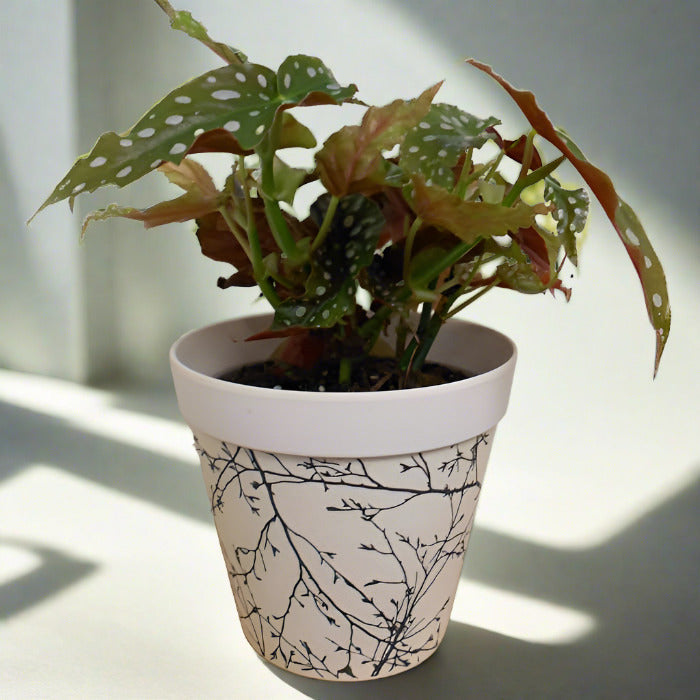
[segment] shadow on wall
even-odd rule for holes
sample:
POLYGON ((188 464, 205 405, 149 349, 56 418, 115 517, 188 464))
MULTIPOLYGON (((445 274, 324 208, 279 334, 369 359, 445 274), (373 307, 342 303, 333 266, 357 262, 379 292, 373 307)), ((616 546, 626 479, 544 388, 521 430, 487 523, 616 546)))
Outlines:
MULTIPOLYGON (((7 151, 5 134, 0 131, 0 237, 2 248, 1 266, 3 292, 0 296, 0 317, 2 321, 0 344, 0 366, 11 367, 16 364, 28 367, 39 366, 45 361, 48 348, 42 347, 45 335, 41 333, 41 320, 36 311, 45 307, 47 301, 41 290, 41 279, 30 254, 25 212, 19 210, 20 199, 17 192, 7 151)), ((39 271, 47 276, 50 271, 39 271)))
POLYGON ((440 0, 427 3, 416 0, 391 0, 397 11, 408 15, 443 46, 443 52, 456 61, 472 56, 490 64, 516 86, 532 90, 555 123, 564 125, 590 159, 604 170, 615 173, 624 197, 633 188, 641 200, 673 211, 696 245, 695 227, 700 211, 698 193, 700 150, 695 132, 700 101, 696 87, 700 66, 700 53, 697 49, 697 33, 700 22, 700 5, 692 0, 626 0, 614 3, 603 0, 574 3, 553 2, 525 3, 514 0, 503 0, 487 5, 440 0))

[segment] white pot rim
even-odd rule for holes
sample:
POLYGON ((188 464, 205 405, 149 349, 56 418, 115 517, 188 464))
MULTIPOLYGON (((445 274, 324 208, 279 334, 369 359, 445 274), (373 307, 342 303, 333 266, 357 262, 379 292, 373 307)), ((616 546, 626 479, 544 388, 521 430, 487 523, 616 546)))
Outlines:
POLYGON ((239 317, 188 332, 175 342, 170 351, 170 363, 181 413, 190 426, 219 439, 249 448, 284 454, 359 458, 415 453, 455 444, 494 427, 506 412, 517 354, 515 345, 507 336, 487 327, 461 320, 450 321, 441 331, 429 356, 432 360, 479 373, 471 378, 444 385, 395 391, 345 393, 279 390, 246 386, 222 380, 216 377, 237 365, 266 358, 278 341, 240 342, 269 326, 270 314, 239 317))

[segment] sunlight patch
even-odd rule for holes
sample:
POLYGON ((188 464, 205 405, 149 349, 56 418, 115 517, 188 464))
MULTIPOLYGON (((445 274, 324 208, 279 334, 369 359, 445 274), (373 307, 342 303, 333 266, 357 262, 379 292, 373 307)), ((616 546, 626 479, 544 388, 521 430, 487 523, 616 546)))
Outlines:
POLYGON ((577 641, 592 632, 596 625, 594 618, 586 613, 549 602, 525 596, 472 581, 460 579, 455 602, 450 620, 491 631, 506 636, 529 642, 543 644, 569 644, 577 641))

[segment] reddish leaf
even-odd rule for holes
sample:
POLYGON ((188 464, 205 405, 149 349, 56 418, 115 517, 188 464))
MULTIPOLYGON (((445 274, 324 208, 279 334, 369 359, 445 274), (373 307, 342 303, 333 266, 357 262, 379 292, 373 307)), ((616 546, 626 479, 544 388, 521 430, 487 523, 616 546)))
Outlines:
POLYGON ((463 200, 458 196, 448 192, 441 188, 427 186, 420 176, 413 176, 413 187, 412 205, 417 215, 427 224, 446 229, 465 242, 474 242, 481 238, 503 235, 533 225, 535 215, 548 212, 544 205, 530 206, 521 201, 511 207, 505 207, 500 204, 463 200))
POLYGON ((380 189, 384 185, 389 165, 382 154, 402 141, 406 131, 419 121, 427 112, 434 96, 440 87, 440 83, 426 90, 417 98, 411 101, 397 100, 382 107, 369 107, 360 125, 344 127, 330 136, 316 157, 322 183, 332 195, 342 197, 361 188, 364 194, 370 194, 373 188, 380 189))
POLYGON ((655 375, 669 334, 671 315, 665 276, 657 256, 633 210, 619 197, 609 176, 589 162, 580 150, 564 132, 555 128, 545 113, 538 105, 533 93, 515 88, 489 66, 470 58, 469 63, 489 75, 501 85, 516 103, 535 130, 544 138, 558 148, 578 171, 599 201, 618 234, 640 278, 650 321, 656 332, 656 351, 654 369, 655 375))

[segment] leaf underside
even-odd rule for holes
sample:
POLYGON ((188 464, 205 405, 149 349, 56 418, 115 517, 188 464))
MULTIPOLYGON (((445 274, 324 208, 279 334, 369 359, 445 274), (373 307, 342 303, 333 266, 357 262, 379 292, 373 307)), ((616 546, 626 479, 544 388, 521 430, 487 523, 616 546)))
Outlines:
POLYGON ((469 63, 491 77, 503 87, 516 103, 537 133, 555 146, 564 154, 586 182, 599 201, 621 240, 639 276, 650 322, 656 333, 656 347, 654 369, 655 376, 670 331, 671 313, 666 281, 661 264, 641 224, 632 209, 619 197, 609 176, 589 162, 573 141, 563 130, 555 128, 545 113, 539 106, 532 92, 516 89, 489 66, 470 58, 469 63))

